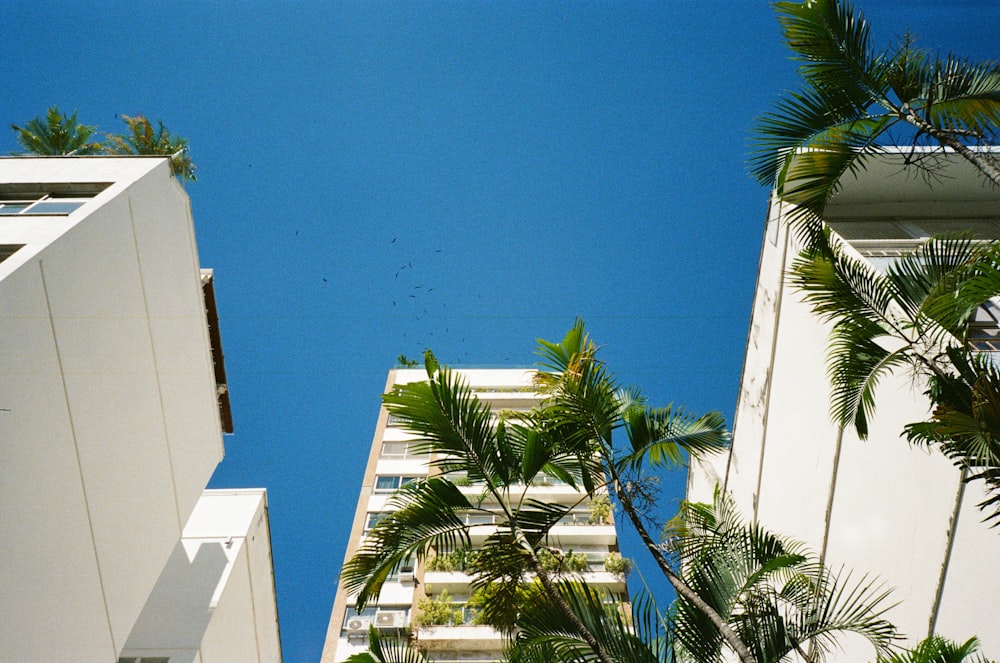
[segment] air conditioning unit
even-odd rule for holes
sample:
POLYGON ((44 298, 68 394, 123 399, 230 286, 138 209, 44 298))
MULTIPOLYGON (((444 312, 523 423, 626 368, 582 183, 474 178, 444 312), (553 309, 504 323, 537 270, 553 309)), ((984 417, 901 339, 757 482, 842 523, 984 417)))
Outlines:
POLYGON ((371 617, 365 616, 350 617, 347 622, 347 630, 354 632, 367 632, 371 623, 371 617))
POLYGON ((378 628, 403 628, 405 625, 406 615, 405 611, 399 610, 381 610, 376 613, 375 620, 375 626, 378 628))
POLYGON ((399 573, 399 582, 404 583, 414 583, 414 572, 411 570, 404 570, 399 573))

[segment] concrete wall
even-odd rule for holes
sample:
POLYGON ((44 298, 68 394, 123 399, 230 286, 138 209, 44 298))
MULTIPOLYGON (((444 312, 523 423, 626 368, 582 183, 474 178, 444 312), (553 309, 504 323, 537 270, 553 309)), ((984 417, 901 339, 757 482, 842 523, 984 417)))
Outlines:
MULTIPOLYGON (((768 528, 804 541, 824 556, 828 565, 876 575, 895 590, 891 599, 900 603, 887 614, 912 645, 933 632, 961 641, 977 634, 989 656, 1000 657, 1000 614, 993 608, 1000 591, 1000 575, 991 571, 990 561, 1000 557, 1000 533, 985 526, 975 504, 982 499, 981 485, 972 484, 962 493, 958 471, 941 455, 910 447, 901 436, 904 424, 925 419, 929 408, 921 385, 905 372, 883 382, 877 392, 877 409, 868 440, 862 442, 849 430, 841 433, 831 420, 826 365, 827 332, 782 275, 798 251, 783 222, 779 206, 773 206, 766 228, 743 375, 734 425, 734 440, 730 454, 692 464, 687 496, 694 501, 710 501, 717 482, 732 493, 747 519, 756 518, 768 528), (957 499, 961 505, 956 529, 952 520, 957 499), (949 541, 955 542, 949 559, 949 541)), ((852 641, 834 660, 856 661, 874 658, 866 645, 852 641)))
POLYGON ((0 159, 0 183, 111 182, 111 186, 67 217, 0 217, 0 242, 26 245, 0 265, 0 335, 6 342, 0 361, 0 563, 4 589, 0 594, 0 660, 31 661, 70 657, 79 660, 115 660, 181 534, 181 530, 223 452, 195 241, 188 200, 164 159, 0 159))
POLYGON ((242 490, 208 490, 200 499, 184 530, 184 537, 177 544, 129 637, 123 652, 124 656, 169 656, 172 663, 225 663, 232 661, 263 663, 278 663, 281 659, 267 520, 266 495, 262 489, 242 490))

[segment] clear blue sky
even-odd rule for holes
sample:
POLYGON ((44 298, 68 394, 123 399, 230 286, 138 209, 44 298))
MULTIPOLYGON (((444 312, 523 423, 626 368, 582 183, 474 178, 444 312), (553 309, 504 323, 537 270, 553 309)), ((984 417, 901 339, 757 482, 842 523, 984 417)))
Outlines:
MULTIPOLYGON (((116 114, 145 114, 189 139, 200 180, 189 186, 202 264, 214 268, 236 429, 212 485, 267 487, 285 663, 318 661, 387 370, 401 352, 416 357, 426 346, 455 366, 531 365, 535 337, 557 339, 581 315, 622 381, 641 386, 654 403, 680 402, 697 411, 719 409, 730 419, 736 402, 767 194, 745 175, 745 146, 752 119, 797 82, 770 7, 761 0, 666 0, 662 2, 204 2, 163 2, 6 0, 0 4, 0 121, 22 123, 55 104, 106 131, 119 130, 116 114)), ((912 26, 924 45, 985 59, 999 56, 1000 3, 990 0, 874 0, 862 3, 881 45, 912 26)), ((678 472, 664 487, 667 507, 682 494, 684 476, 678 472)), ((0 153, 16 150, 12 132, 0 130, 0 153)))

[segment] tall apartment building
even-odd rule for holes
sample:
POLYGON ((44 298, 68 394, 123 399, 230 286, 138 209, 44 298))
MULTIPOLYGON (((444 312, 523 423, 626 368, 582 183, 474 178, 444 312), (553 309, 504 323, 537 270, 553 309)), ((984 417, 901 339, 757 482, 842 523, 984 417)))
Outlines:
POLYGON ((223 432, 233 431, 210 270, 200 269, 188 197, 164 157, 14 157, 0 160, 0 394, 0 661, 66 661, 188 663, 277 662, 280 652, 264 490, 204 491, 223 454, 223 432))
MULTIPOLYGON (((730 492, 744 513, 770 528, 808 543, 833 569, 844 567, 880 577, 895 590, 891 600, 900 602, 887 614, 912 644, 934 632, 962 642, 976 634, 990 658, 1000 657, 1000 613, 996 609, 1000 578, 993 568, 1000 557, 1000 530, 985 525, 976 506, 985 496, 980 483, 961 484, 958 470, 940 454, 910 447, 901 434, 905 424, 926 419, 929 409, 923 385, 903 370, 878 386, 876 413, 867 442, 832 423, 826 365, 829 328, 816 318, 784 276, 798 250, 785 218, 787 210, 779 200, 772 200, 766 226, 730 454, 695 464, 689 474, 688 499, 710 502, 717 483, 730 492)), ((964 160, 952 158, 943 164, 934 187, 903 169, 903 154, 894 152, 847 181, 828 209, 828 223, 856 255, 878 266, 910 249, 926 237, 948 231, 970 231, 982 238, 1000 238, 1000 192, 984 185, 980 177, 964 160)), ((862 643, 849 641, 838 661, 871 660, 871 652, 862 643)))
MULTIPOLYGON (((403 570, 385 585, 377 605, 367 607, 360 613, 354 609, 354 600, 340 586, 335 598, 322 659, 323 663, 343 662, 351 654, 367 650, 369 626, 392 631, 410 626, 421 597, 449 595, 457 607, 462 607, 469 596, 470 576, 460 569, 425 565, 403 570)), ((346 559, 350 558, 362 542, 365 532, 387 508, 387 501, 395 489, 412 478, 429 476, 428 457, 413 454, 412 447, 415 437, 397 426, 383 406, 380 412, 349 539, 346 559)), ((589 510, 582 504, 573 515, 551 529, 550 544, 563 550, 586 556, 586 569, 581 573, 587 582, 625 595, 625 577, 605 571, 604 562, 609 553, 618 551, 616 529, 612 523, 591 524, 589 510)), ((503 646, 502 636, 491 627, 467 623, 463 625, 414 628, 416 643, 434 661, 461 663, 491 661, 497 659, 503 646)), ((490 404, 493 410, 529 410, 541 400, 532 387, 533 370, 524 369, 476 369, 459 371, 477 396, 490 404)), ((579 500, 581 494, 570 487, 553 483, 530 487, 530 497, 552 503, 573 504, 579 500)), ((426 379, 424 369, 398 369, 389 372, 386 391, 396 385, 426 379)), ((487 517, 478 517, 470 522, 473 545, 480 543, 495 529, 487 517)), ((480 493, 476 486, 469 486, 470 495, 480 493)))

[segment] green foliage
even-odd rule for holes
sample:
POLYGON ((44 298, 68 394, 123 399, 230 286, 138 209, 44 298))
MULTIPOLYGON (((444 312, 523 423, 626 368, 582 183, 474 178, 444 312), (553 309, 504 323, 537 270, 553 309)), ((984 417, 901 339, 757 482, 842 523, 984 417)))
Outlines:
POLYGON ((589 518, 588 522, 593 525, 598 525, 609 524, 613 508, 607 495, 599 495, 592 498, 588 504, 589 518))
POLYGON ((418 367, 420 363, 418 360, 410 359, 406 354, 400 354, 397 358, 397 364, 407 368, 411 368, 418 367))
POLYGON ((417 611, 411 621, 413 625, 423 627, 449 625, 461 625, 464 621, 463 611, 460 605, 454 603, 447 591, 443 590, 439 595, 421 598, 417 604, 417 611))
MULTIPOLYGON (((683 503, 680 513, 665 530, 669 547, 680 562, 685 583, 724 617, 750 650, 756 663, 776 663, 797 652, 815 648, 818 657, 836 648, 838 636, 852 632, 866 638, 879 654, 887 654, 896 636, 895 627, 882 616, 891 607, 887 601, 889 591, 865 577, 855 582, 848 573, 831 573, 819 563, 817 557, 800 543, 773 534, 756 525, 743 522, 729 497, 718 490, 713 504, 683 503)), ((675 607, 676 647, 696 661, 719 661, 727 646, 717 627, 692 603, 680 598, 675 607)))
MULTIPOLYGON (((400 426, 420 440, 414 451, 431 455, 435 477, 402 486, 390 499, 386 514, 369 532, 357 553, 345 564, 341 575, 345 591, 356 594, 358 607, 375 600, 392 571, 412 555, 423 561, 438 551, 456 551, 470 546, 469 521, 487 515, 497 528, 477 552, 471 589, 488 593, 475 618, 508 633, 524 626, 525 591, 539 596, 526 603, 544 603, 566 620, 598 660, 609 663, 614 659, 572 609, 543 554, 550 529, 570 515, 575 505, 546 503, 529 496, 530 485, 551 478, 594 495, 605 494, 608 472, 651 464, 670 467, 687 453, 707 453, 724 449, 729 442, 721 416, 692 417, 679 408, 647 408, 635 390, 619 390, 579 321, 559 344, 540 341, 540 351, 552 371, 539 373, 537 387, 548 395, 543 407, 511 417, 495 417, 488 403, 478 400, 463 378, 440 364, 430 351, 423 356, 428 380, 397 386, 383 397, 386 408, 400 426), (449 478, 466 476, 482 491, 477 495, 463 492, 449 478), (625 441, 618 449, 612 445, 611 434, 617 429, 625 441), (568 371, 559 363, 565 360, 573 367, 568 371), (537 577, 537 586, 524 580, 537 577)), ((451 608, 427 603, 434 621, 451 620, 451 608)), ((586 556, 567 555, 567 567, 578 568, 586 556)))
POLYGON ((977 652, 979 645, 978 639, 974 637, 961 644, 946 639, 939 636, 933 636, 921 641, 914 649, 894 653, 887 656, 878 658, 878 663, 993 663, 977 652))
POLYGON ((620 553, 612 552, 607 555, 604 561, 604 566, 607 571, 622 576, 628 575, 632 568, 632 560, 621 556, 620 553))
MULTIPOLYGON (((995 142, 1000 121, 1000 64, 991 62, 979 64, 951 55, 942 57, 917 48, 908 33, 894 46, 880 52, 871 45, 869 23, 847 2, 839 0, 811 0, 807 2, 776 2, 775 6, 787 45, 799 60, 802 90, 785 94, 774 110, 757 120, 750 159, 750 172, 761 184, 774 185, 780 198, 797 206, 792 216, 807 240, 819 237, 823 212, 843 176, 863 170, 870 159, 881 152, 884 141, 896 142, 907 135, 914 145, 928 144, 957 150, 995 184, 1000 184, 1000 174, 995 157, 965 149, 968 144, 995 142)), ((911 166, 926 163, 911 159, 911 166)))
POLYGON ((988 357, 975 350, 974 319, 977 311, 1000 293, 1000 242, 980 243, 962 235, 931 238, 908 255, 896 259, 882 273, 833 242, 801 255, 792 266, 791 280, 802 292, 815 313, 832 325, 827 370, 832 389, 831 407, 834 419, 842 425, 852 427, 864 439, 877 404, 877 387, 886 376, 903 367, 927 379, 928 394, 935 406, 930 420, 909 424, 904 431, 911 443, 937 447, 971 479, 983 479, 990 497, 979 506, 1000 523, 1000 374, 988 357))
POLYGON ((473 572, 476 567, 476 562, 478 558, 478 552, 467 547, 463 547, 449 552, 434 554, 428 557, 425 563, 426 571, 444 572, 467 571, 473 572))
POLYGON ((196 181, 195 167, 188 153, 188 141, 183 138, 171 135, 162 121, 158 121, 156 129, 145 116, 133 116, 121 115, 122 119, 126 125, 126 132, 120 135, 108 134, 108 153, 126 155, 157 155, 170 156, 174 170, 178 177, 190 181, 196 181))
POLYGON ((106 134, 106 142, 92 140, 98 129, 94 126, 78 124, 76 112, 65 118, 57 107, 48 108, 45 119, 35 118, 27 122, 24 127, 12 125, 18 141, 27 153, 42 155, 84 155, 107 154, 130 155, 161 155, 170 157, 174 173, 183 180, 196 181, 195 167, 188 153, 188 140, 171 135, 161 120, 156 128, 143 116, 121 116, 126 125, 126 132, 120 135, 106 134))
POLYGON ((548 549, 541 549, 538 553, 539 560, 543 569, 555 574, 566 573, 578 573, 587 571, 589 567, 587 556, 583 553, 575 553, 571 550, 565 553, 548 549))
POLYGON ((596 660, 592 649, 585 640, 584 632, 595 634, 615 663, 667 663, 674 660, 670 648, 670 633, 651 601, 640 595, 633 603, 632 614, 623 612, 609 593, 576 581, 562 581, 558 586, 559 593, 579 619, 579 624, 572 623, 542 595, 537 600, 525 602, 519 624, 521 629, 505 654, 509 663, 590 663, 596 660))
POLYGON ((78 123, 76 110, 68 117, 63 115, 55 105, 48 109, 44 119, 37 117, 30 120, 22 127, 11 125, 16 134, 16 139, 27 153, 41 155, 88 155, 101 153, 105 147, 102 142, 92 140, 96 127, 78 123))
POLYGON ((427 663, 427 658, 410 644, 408 632, 385 634, 372 626, 369 630, 369 651, 354 654, 346 659, 346 663, 427 663))
MULTIPOLYGON (((399 386, 383 398, 388 410, 402 426, 422 440, 422 451, 431 453, 440 476, 404 485, 391 499, 388 515, 377 523, 343 571, 344 588, 363 605, 376 596, 390 571, 411 554, 425 560, 437 551, 450 551, 428 565, 436 569, 460 566, 459 555, 470 546, 469 517, 488 514, 499 526, 475 557, 469 611, 474 622, 491 625, 516 638, 508 654, 513 661, 597 661, 604 663, 671 660, 673 647, 704 661, 716 660, 731 649, 745 662, 776 663, 804 646, 826 651, 844 631, 863 635, 882 653, 892 641, 895 629, 882 618, 886 593, 870 581, 830 573, 800 546, 741 522, 731 504, 720 497, 716 505, 689 505, 668 533, 674 571, 659 542, 651 540, 645 526, 655 515, 655 500, 647 493, 650 468, 679 466, 687 455, 725 449, 729 437, 719 415, 692 416, 677 407, 649 408, 637 390, 619 388, 578 321, 560 343, 539 342, 546 371, 539 372, 535 386, 547 396, 543 406, 514 420, 495 419, 489 405, 479 401, 464 382, 427 353, 428 380, 399 386), (584 555, 558 555, 545 544, 550 528, 570 514, 573 507, 534 501, 526 491, 541 476, 556 477, 572 486, 582 486, 592 499, 611 494, 681 595, 673 612, 675 619, 670 631, 650 601, 637 602, 630 617, 621 613, 607 594, 580 583, 560 582, 559 573, 587 560, 584 555), (478 497, 464 494, 447 477, 468 475, 483 491, 478 497)), ((421 602, 417 624, 458 624, 461 612, 445 594, 421 602)), ((612 558, 610 568, 626 568, 624 560, 612 558)))

